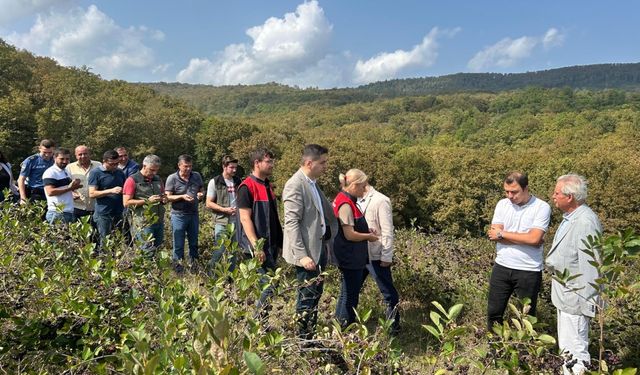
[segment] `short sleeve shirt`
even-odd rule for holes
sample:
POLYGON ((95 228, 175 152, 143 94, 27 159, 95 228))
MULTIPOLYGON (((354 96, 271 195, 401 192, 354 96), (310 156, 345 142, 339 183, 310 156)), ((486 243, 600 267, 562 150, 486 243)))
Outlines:
MULTIPOLYGON (((237 202, 236 201, 236 187, 234 183, 233 179, 224 179, 230 199, 230 207, 236 207, 237 202)), ((207 188, 207 196, 212 198, 215 202, 217 198, 216 189, 215 178, 212 178, 209 182, 207 188)))
MULTIPOLYGON (((272 199, 271 194, 268 194, 269 200, 269 211, 270 244, 282 244, 282 231, 278 216, 276 201, 272 199)), ((237 208, 253 209, 253 205, 254 201, 246 185, 241 185, 237 191, 237 208)), ((271 185, 268 181, 264 181, 257 179, 260 182, 264 184, 271 185)))
POLYGON ((344 204, 339 208, 338 213, 338 218, 340 222, 341 225, 344 225, 355 226, 355 221, 353 212, 351 208, 348 204, 344 204))
MULTIPOLYGON (((54 165, 47 169, 43 174, 43 180, 44 186, 52 186, 56 188, 67 186, 72 182, 71 178, 67 171, 58 167, 57 165, 54 165)), ((47 207, 49 211, 55 211, 60 210, 63 212, 67 212, 72 213, 74 210, 73 197, 73 193, 69 191, 65 193, 53 196, 49 196, 45 191, 47 202, 47 207)))
MULTIPOLYGON (((123 187, 123 195, 128 195, 132 197, 135 197, 136 188, 136 184, 135 180, 131 177, 128 177, 125 182, 125 183, 123 187)), ((160 194, 164 194, 164 186, 161 180, 160 185, 160 194)), ((149 182, 153 179, 152 178, 148 178, 143 176, 145 182, 149 182)))
POLYGON ((122 167, 118 166, 118 168, 122 170, 126 178, 130 177, 131 176, 139 171, 139 164, 134 161, 130 159, 129 159, 126 164, 122 167))
MULTIPOLYGON (((117 186, 123 187, 125 180, 125 175, 119 168, 112 171, 107 171, 102 165, 100 167, 92 170, 89 175, 88 180, 89 186, 93 186, 99 191, 107 190, 117 186)), ((111 194, 95 199, 95 214, 100 215, 117 216, 122 214, 123 210, 122 194, 111 194)))
MULTIPOLYGON (((527 233, 532 229, 539 229, 546 232, 549 224, 551 211, 549 204, 531 195, 530 201, 521 206, 512 203, 507 198, 500 200, 496 206, 492 222, 492 224, 502 224, 505 232, 527 233)), ((497 243, 497 250, 496 263, 509 268, 528 271, 541 271, 543 268, 543 245, 533 246, 521 244, 507 244, 497 243)))
POLYGON ((204 184, 201 175, 197 172, 192 171, 188 180, 184 180, 179 175, 179 171, 168 176, 165 186, 165 191, 173 195, 178 195, 187 194, 193 198, 193 201, 189 202, 182 200, 172 202, 171 212, 179 214, 197 214, 199 201, 198 202, 197 193, 203 190, 204 184))
POLYGON ((20 175, 26 178, 27 185, 31 188, 43 188, 44 184, 42 178, 43 174, 49 167, 53 166, 54 162, 53 158, 46 160, 41 157, 40 154, 36 154, 29 157, 22 162, 21 166, 20 175))

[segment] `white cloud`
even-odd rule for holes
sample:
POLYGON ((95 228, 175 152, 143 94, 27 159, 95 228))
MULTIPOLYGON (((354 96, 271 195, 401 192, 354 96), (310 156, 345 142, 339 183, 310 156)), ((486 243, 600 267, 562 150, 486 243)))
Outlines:
POLYGON ((390 53, 382 53, 366 61, 358 60, 355 66, 353 80, 357 83, 367 83, 387 79, 396 78, 398 73, 405 69, 415 67, 428 67, 434 64, 438 55, 438 46, 437 39, 443 35, 447 35, 451 37, 457 33, 460 29, 440 31, 436 26, 424 37, 421 43, 415 46, 409 51, 400 50, 390 53))
POLYGON ((187 66, 176 75, 179 82, 206 83, 218 85, 259 83, 273 81, 282 82, 293 77, 304 75, 312 66, 322 65, 327 56, 332 30, 332 26, 325 17, 323 10, 316 0, 298 5, 295 12, 285 14, 283 18, 270 18, 261 25, 250 28, 245 32, 252 39, 252 43, 229 45, 213 59, 192 58, 187 66))
POLYGON ((541 44, 547 49, 553 47, 561 45, 564 39, 564 35, 554 28, 550 28, 543 36, 524 36, 517 39, 505 38, 493 45, 485 48, 474 55, 467 65, 472 71, 481 71, 492 68, 505 68, 513 66, 522 60, 529 57, 537 46, 541 44))
POLYGON ((151 71, 153 75, 157 74, 161 74, 166 72, 172 65, 173 64, 167 63, 164 64, 156 65, 151 71))
POLYGON ((164 38, 164 34, 157 30, 151 30, 143 26, 137 27, 121 27, 107 15, 99 10, 94 4, 85 9, 75 8, 63 13, 53 11, 45 15, 39 14, 35 23, 27 33, 19 34, 14 32, 6 38, 10 43, 38 54, 49 56, 55 59, 63 65, 72 66, 87 65, 106 78, 120 77, 130 69, 151 68, 154 64, 154 51, 147 45, 147 41, 157 42, 164 38))
POLYGON ((25 16, 33 15, 52 8, 54 6, 66 5, 74 0, 0 0, 0 8, 3 12, 0 12, 0 25, 8 24, 25 16))
POLYGON ((547 49, 558 46, 562 45, 564 41, 565 35, 563 34, 555 28, 550 28, 545 34, 542 41, 544 48, 547 49))

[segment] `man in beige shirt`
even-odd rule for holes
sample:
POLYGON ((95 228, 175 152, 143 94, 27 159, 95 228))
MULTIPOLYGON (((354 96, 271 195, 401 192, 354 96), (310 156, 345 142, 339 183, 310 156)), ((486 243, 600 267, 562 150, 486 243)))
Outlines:
POLYGON ((75 156, 77 161, 68 165, 66 168, 67 173, 70 175, 72 180, 79 179, 83 187, 74 191, 74 217, 77 219, 84 216, 89 216, 93 227, 93 219, 91 219, 94 209, 94 199, 89 197, 89 187, 87 181, 88 176, 91 170, 100 167, 101 163, 100 162, 91 160, 91 156, 90 149, 84 145, 80 145, 75 148, 75 156))

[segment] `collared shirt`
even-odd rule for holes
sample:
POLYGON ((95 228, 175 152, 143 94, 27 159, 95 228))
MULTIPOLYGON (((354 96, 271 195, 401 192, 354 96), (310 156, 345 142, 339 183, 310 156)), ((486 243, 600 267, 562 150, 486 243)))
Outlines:
MULTIPOLYGON (((117 186, 123 187, 125 180, 124 174, 119 168, 109 172, 101 164, 101 166, 92 170, 88 177, 88 185, 95 187, 96 190, 101 191, 110 189, 117 186)), ((95 199, 95 215, 113 216, 114 217, 121 216, 124 209, 122 195, 120 194, 111 194, 95 199)))
POLYGON ((187 194, 193 198, 193 201, 189 202, 182 200, 175 201, 171 203, 171 214, 197 214, 199 201, 198 200, 197 193, 203 190, 204 184, 201 176, 198 172, 192 171, 188 179, 186 180, 179 176, 179 171, 178 171, 168 176, 165 185, 165 191, 173 195, 178 195, 187 194))
POLYGON ((568 226, 569 222, 576 211, 577 210, 575 210, 570 213, 564 213, 563 215, 563 219, 560 224, 557 230, 556 231, 555 238, 558 238, 562 236, 567 229, 568 231, 568 226))
POLYGON ((316 181, 310 178, 303 173, 307 182, 308 182, 312 191, 313 197, 320 212, 320 216, 322 221, 321 223, 323 231, 322 233, 323 237, 326 232, 326 226, 323 208, 322 201, 318 189, 316 181))
POLYGON ((131 176, 139 171, 139 164, 134 161, 130 159, 128 159, 126 164, 124 166, 118 165, 118 168, 124 172, 126 178, 130 177, 131 176))
POLYGON ((89 190, 88 177, 91 171, 101 166, 100 162, 91 160, 88 169, 81 167, 78 162, 71 163, 66 167, 66 171, 70 174, 72 180, 79 179, 83 187, 76 190, 76 192, 80 197, 74 200, 74 207, 81 210, 88 211, 93 211, 94 209, 95 199, 89 198, 89 190))
POLYGON ((23 161, 21 165, 20 176, 26 177, 26 185, 31 188, 43 188, 44 186, 42 178, 44 171, 55 164, 53 158, 47 160, 43 159, 40 154, 34 154, 23 161))

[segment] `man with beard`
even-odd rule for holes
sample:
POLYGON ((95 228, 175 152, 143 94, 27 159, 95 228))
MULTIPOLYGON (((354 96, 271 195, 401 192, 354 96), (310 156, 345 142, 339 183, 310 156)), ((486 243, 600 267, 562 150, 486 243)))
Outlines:
POLYGON ((70 160, 70 150, 63 148, 58 148, 54 154, 54 165, 47 169, 42 176, 47 204, 46 220, 53 225, 54 222, 61 221, 65 223, 69 223, 73 221, 74 217, 73 192, 82 187, 80 179, 76 179, 72 180, 65 168, 66 168, 70 160))
MULTIPOLYGON (((261 264, 260 272, 264 274, 275 270, 277 257, 282 247, 283 235, 282 228, 279 220, 276 199, 272 186, 268 178, 272 175, 274 163, 274 156, 272 152, 264 148, 260 148, 250 153, 250 162, 252 166, 252 172, 239 186, 237 194, 237 206, 239 210, 242 229, 240 245, 247 257, 255 257, 261 264), (258 240, 263 240, 263 245, 260 249, 256 247, 258 240)), ((268 314, 269 306, 268 301, 273 294, 273 287, 269 286, 262 293, 257 305, 258 313, 261 319, 265 320, 268 314)))
POLYGON ((44 171, 54 164, 53 157, 53 153, 55 145, 53 141, 46 139, 41 141, 38 149, 39 153, 32 155, 23 161, 21 165, 20 175, 17 181, 20 194, 20 203, 27 203, 29 199, 33 201, 42 201, 46 200, 44 190, 44 186, 42 178, 44 171))

